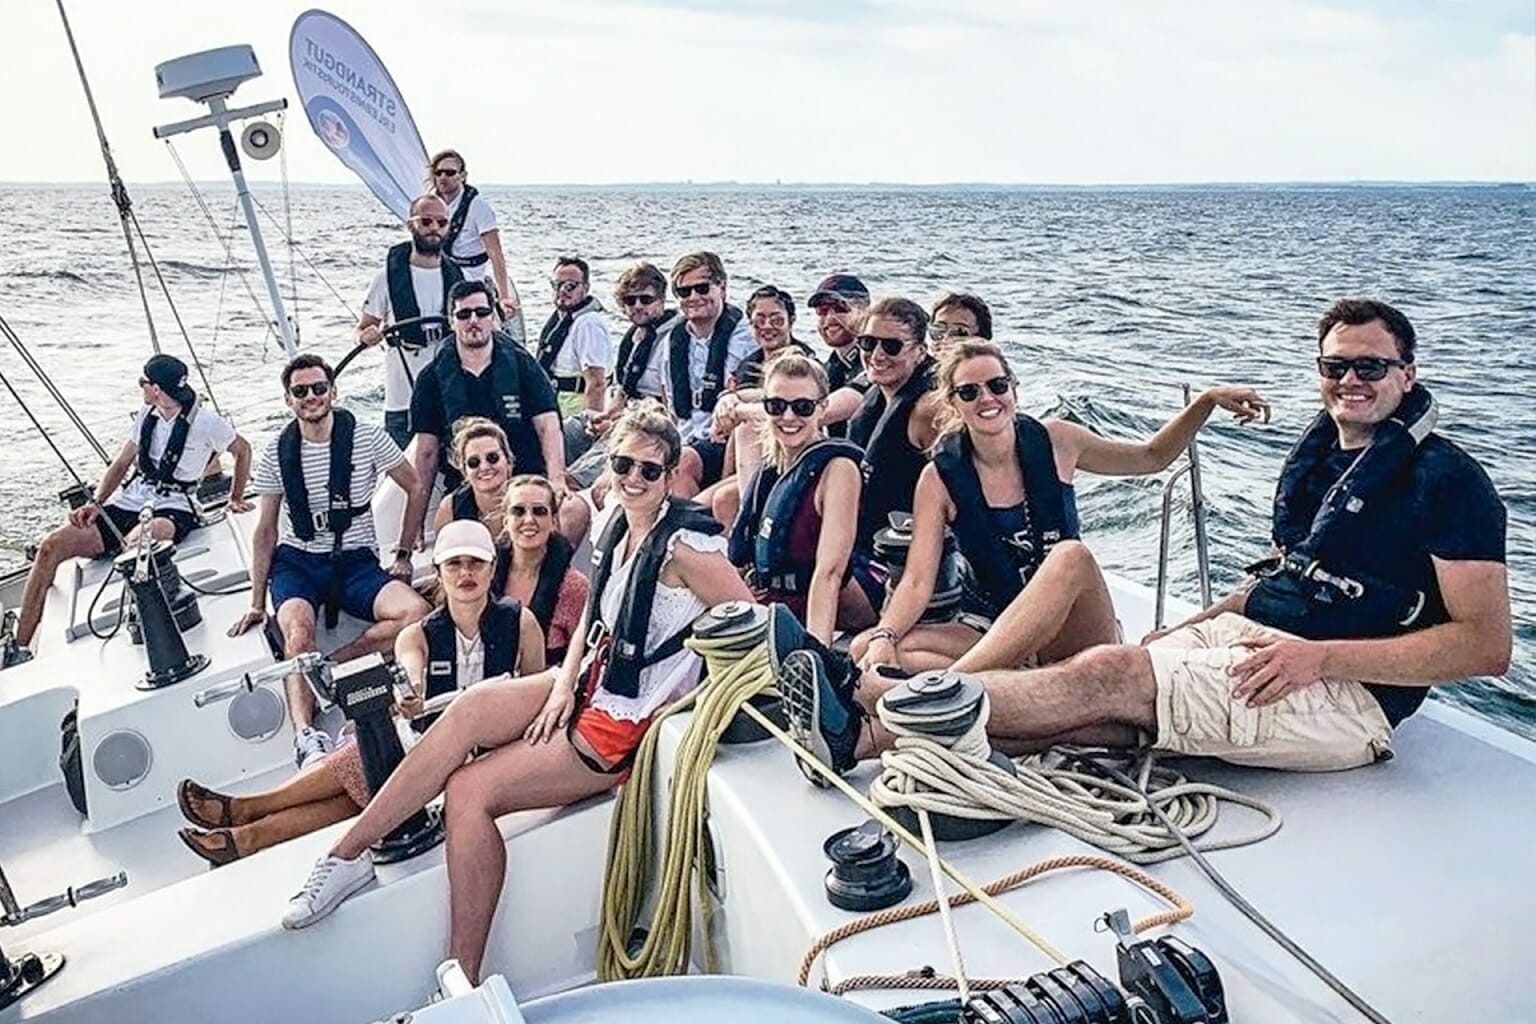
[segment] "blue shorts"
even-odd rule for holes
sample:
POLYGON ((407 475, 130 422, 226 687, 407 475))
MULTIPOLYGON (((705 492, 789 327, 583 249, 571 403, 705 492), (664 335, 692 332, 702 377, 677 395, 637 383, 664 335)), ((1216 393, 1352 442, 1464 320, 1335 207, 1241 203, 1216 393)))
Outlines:
POLYGON ((703 474, 700 483, 701 487, 709 487, 723 478, 726 448, 726 444, 707 437, 701 437, 688 442, 688 447, 692 448, 700 457, 703 468, 703 474))
MULTIPOLYGON (((274 612, 290 599, 302 599, 318 612, 323 606, 331 585, 333 562, 331 555, 305 552, 285 544, 280 544, 275 548, 269 576, 269 593, 274 612)), ((333 561, 340 608, 353 617, 370 622, 374 621, 373 605, 378 594, 392 579, 382 568, 375 553, 367 548, 342 551, 333 561)))
POLYGON ((850 558, 849 575, 864 593, 877 615, 882 611, 886 596, 886 584, 888 575, 883 566, 878 565, 865 553, 855 550, 850 558))

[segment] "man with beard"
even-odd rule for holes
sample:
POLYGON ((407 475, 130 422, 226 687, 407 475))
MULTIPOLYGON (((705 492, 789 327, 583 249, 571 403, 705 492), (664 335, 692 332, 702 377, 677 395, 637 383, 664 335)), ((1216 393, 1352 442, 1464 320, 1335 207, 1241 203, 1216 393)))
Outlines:
MULTIPOLYGON (((384 326, 425 316, 446 317, 446 298, 453 285, 465 277, 457 265, 442 257, 443 238, 449 222, 447 206, 437 195, 427 194, 413 201, 407 226, 411 238, 390 248, 384 268, 375 278, 365 298, 357 327, 357 340, 362 345, 376 346, 384 337, 384 326)), ((404 449, 411 438, 409 410, 416 379, 437 354, 446 331, 444 324, 428 324, 401 327, 385 358, 384 428, 396 445, 404 449)))
POLYGON ((599 301, 590 294, 589 268, 585 260, 575 256, 562 256, 557 259, 550 282, 556 307, 540 331, 536 358, 555 387, 564 419, 565 451, 568 464, 591 445, 587 422, 604 410, 607 368, 612 356, 612 343, 606 315, 599 301))
POLYGON ((836 273, 824 279, 806 302, 816 314, 818 332, 830 351, 826 363, 831 390, 835 392, 855 382, 862 372, 863 368, 854 340, 858 333, 870 303, 870 293, 861 280, 850 274, 836 273))
MULTIPOLYGON (((439 465, 439 451, 450 451, 454 425, 465 416, 483 416, 500 426, 508 438, 515 473, 547 475, 558 492, 560 531, 577 546, 584 538, 591 519, 585 502, 563 500, 567 495, 563 438, 555 390, 543 369, 530 353, 496 328, 492 288, 483 280, 464 280, 448 294, 455 343, 445 345, 418 379, 411 407, 415 469, 422 480, 430 481, 441 467, 446 490, 457 486, 462 478, 457 467, 439 465)), ((404 538, 421 538, 425 503, 405 522, 404 538)))
MULTIPOLYGON (((324 610, 327 629, 336 627, 340 610, 371 624, 363 633, 327 656, 337 665, 367 653, 389 651, 398 632, 427 613, 428 605, 411 587, 411 551, 397 548, 389 574, 381 568, 370 502, 381 477, 387 475, 406 493, 405 522, 421 522, 428 491, 397 445, 375 424, 360 421, 345 409, 335 408, 334 371, 321 357, 308 353, 295 356, 281 371, 285 400, 295 417, 265 448, 253 478, 253 493, 259 497, 259 519, 252 538, 252 607, 228 632, 237 637, 265 619, 269 589, 287 659, 317 649, 318 611, 324 610)), ((301 769, 322 757, 332 746, 329 736, 314 727, 315 699, 304 676, 292 675, 284 685, 295 733, 295 761, 301 769)))

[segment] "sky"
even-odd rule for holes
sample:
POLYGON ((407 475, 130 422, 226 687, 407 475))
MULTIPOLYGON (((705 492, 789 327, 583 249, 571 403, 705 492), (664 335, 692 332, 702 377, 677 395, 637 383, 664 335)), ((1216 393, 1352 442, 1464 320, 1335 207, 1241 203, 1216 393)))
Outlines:
MULTIPOLYGON (((1103 184, 1371 180, 1536 181, 1536 0, 738 0, 430 0, 328 0, 326 9, 351 22, 383 58, 410 107, 428 148, 456 147, 481 185, 709 181, 1103 184)), ((266 73, 234 94, 235 104, 293 95, 286 50, 289 27, 306 5, 250 0, 65 0, 117 162, 129 183, 179 180, 174 162, 149 128, 203 112, 188 101, 157 99, 153 66, 184 53, 242 42, 253 45, 266 73)), ((0 148, 0 182, 99 182, 104 171, 53 0, 0 0, 0 85, 8 143, 0 148)), ((296 182, 355 183, 300 118, 289 116, 289 176, 296 182)), ((177 148, 196 179, 225 178, 215 136, 206 132, 180 138, 177 148)), ((252 180, 278 180, 276 160, 247 166, 252 180)))

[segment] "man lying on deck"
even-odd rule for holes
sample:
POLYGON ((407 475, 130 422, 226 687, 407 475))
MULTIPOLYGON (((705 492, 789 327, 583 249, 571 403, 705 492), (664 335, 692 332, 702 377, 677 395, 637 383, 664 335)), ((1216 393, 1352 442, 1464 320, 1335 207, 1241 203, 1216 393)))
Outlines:
MULTIPOLYGON (((1132 746, 1144 732, 1161 751, 1218 757, 1233 763, 1294 770, 1344 770, 1390 757, 1392 730, 1419 707, 1431 685, 1508 670, 1513 631, 1505 565, 1505 507, 1483 468, 1457 446, 1434 432, 1435 404, 1416 377, 1414 329, 1402 313, 1380 301, 1340 300, 1319 322, 1319 386, 1324 408, 1293 449, 1280 474, 1273 520, 1274 557, 1255 567, 1252 582, 1172 630, 1146 637, 1143 646, 1106 643, 1041 670, 980 672, 990 700, 989 736, 1000 750, 1015 755, 1059 743, 1132 746)), ((796 642, 790 618, 776 611, 775 648, 779 687, 790 696, 792 730, 828 765, 842 772, 893 742, 872 709, 892 682, 872 672, 859 679, 841 657, 831 666, 796 642)))

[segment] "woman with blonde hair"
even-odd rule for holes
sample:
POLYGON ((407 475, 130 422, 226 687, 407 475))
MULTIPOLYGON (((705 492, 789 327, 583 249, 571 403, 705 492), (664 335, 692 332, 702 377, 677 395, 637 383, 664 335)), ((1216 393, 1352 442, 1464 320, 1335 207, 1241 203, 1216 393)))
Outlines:
POLYGON ((1107 475, 1142 475, 1160 472, 1184 451, 1215 408, 1230 410, 1241 424, 1268 415, 1268 404, 1250 387, 1209 388, 1145 442, 1115 441, 1065 419, 1036 420, 1017 411, 1014 373, 998 344, 959 337, 948 344, 939 367, 939 392, 944 402, 933 457, 918 479, 911 544, 904 571, 876 625, 856 640, 850 653, 866 668, 891 663, 911 672, 946 667, 969 673, 1060 660, 1095 644, 1118 642, 1118 626, 1104 579, 1092 552, 1081 542, 1073 481, 1078 470, 1107 475), (932 596, 947 527, 951 529, 973 575, 967 612, 958 622, 917 625, 932 596))
POLYGON ((498 424, 484 417, 469 416, 455 423, 451 450, 448 454, 449 464, 460 472, 464 479, 460 485, 442 498, 434 516, 434 532, 439 531, 451 520, 474 519, 483 522, 495 537, 503 532, 503 501, 508 482, 514 470, 514 461, 506 435, 498 424))
POLYGON ((522 809, 561 806, 613 788, 621 781, 634 751, 657 712, 698 684, 702 665, 699 656, 682 645, 695 619, 712 604, 751 598, 748 590, 726 558, 718 525, 697 505, 669 495, 683 446, 677 427, 656 403, 634 403, 615 427, 610 452, 611 497, 620 508, 596 546, 592 595, 563 663, 550 671, 478 686, 455 701, 406 758, 349 831, 317 863, 282 919, 287 929, 311 926, 374 877, 366 849, 445 790, 451 933, 448 955, 457 959, 471 979, 478 979, 504 876, 506 845, 495 823, 498 816, 522 809))

